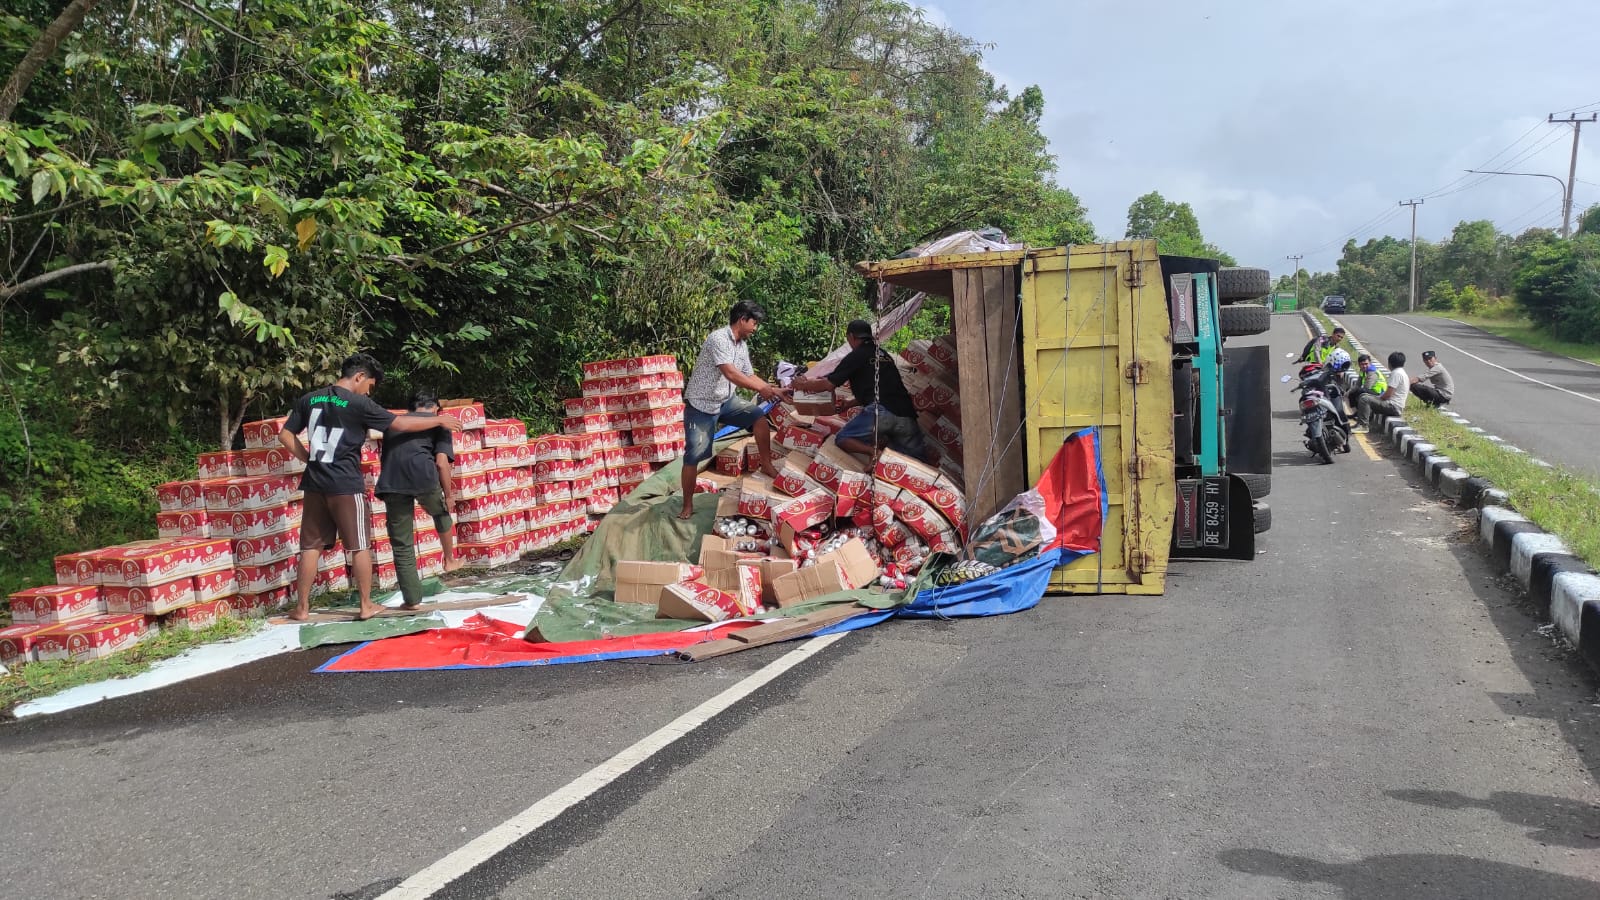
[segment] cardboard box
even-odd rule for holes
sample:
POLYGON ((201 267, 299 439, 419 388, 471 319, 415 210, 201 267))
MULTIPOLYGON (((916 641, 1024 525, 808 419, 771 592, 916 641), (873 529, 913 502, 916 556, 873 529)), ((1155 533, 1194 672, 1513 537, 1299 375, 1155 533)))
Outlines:
POLYGON ((514 444, 495 448, 495 468, 505 468, 531 466, 534 462, 532 451, 526 441, 514 444))
POLYGON ((277 447, 281 447, 279 435, 285 425, 287 416, 244 423, 241 427, 245 449, 259 449, 277 447))
POLYGON ((487 473, 477 473, 451 478, 452 491, 449 499, 455 501, 473 499, 486 496, 490 493, 487 473))
POLYGON ((864 473, 868 471, 868 464, 840 448, 832 441, 827 441, 817 452, 815 456, 807 465, 806 471, 808 476, 826 488, 837 492, 840 476, 844 472, 853 472, 864 473))
POLYGON ((269 476, 257 478, 231 478, 210 480, 203 487, 205 506, 208 512, 228 513, 253 511, 281 506, 293 499, 299 492, 298 478, 291 476, 269 476))
POLYGON ((452 433, 452 448, 455 453, 484 449, 483 444, 483 434, 481 430, 464 430, 452 433))
POLYGON ((144 615, 109 615, 84 620, 68 624, 46 633, 38 646, 40 659, 50 658, 83 661, 107 657, 133 646, 143 640, 149 633, 144 615))
POLYGON ((193 581, 194 600, 199 603, 207 603, 233 595, 237 592, 235 571, 231 568, 194 576, 193 581))
POLYGON ((775 585, 777 579, 797 571, 797 563, 791 559, 769 558, 744 562, 740 565, 755 565, 761 573, 762 585, 762 604, 772 609, 780 606, 775 585))
POLYGON ((296 500, 274 508, 238 513, 208 514, 208 528, 212 537, 236 540, 266 537, 285 534, 297 536, 303 513, 302 501, 296 500))
POLYGON ((441 414, 455 417, 462 424, 463 432, 482 431, 487 423, 483 404, 469 398, 441 400, 441 414))
POLYGON ((98 555, 104 551, 96 550, 61 555, 54 558, 55 577, 57 585, 96 585, 100 584, 98 572, 98 555))
POLYGON ((489 448, 476 450, 455 452, 455 461, 452 465, 452 479, 485 473, 497 464, 497 450, 489 448))
POLYGON ((490 516, 474 520, 464 520, 457 523, 456 528, 457 539, 466 543, 491 543, 503 540, 505 536, 503 516, 490 516))
POLYGON ((199 631, 217 624, 220 620, 233 615, 233 604, 231 598, 224 597, 189 605, 173 611, 164 616, 161 623, 162 628, 193 631, 199 631))
POLYGON ((640 408, 627 413, 628 428, 636 430, 658 426, 681 425, 684 420, 684 406, 680 403, 671 405, 640 408))
POLYGON ((615 601, 621 603, 643 603, 654 604, 659 601, 662 590, 666 585, 700 578, 704 571, 700 566, 673 562, 623 561, 617 563, 614 571, 615 591, 615 601))
POLYGON ((833 519, 837 502, 834 494, 819 486, 804 495, 773 505, 771 515, 773 524, 799 532, 833 519))
POLYGON ((51 625, 99 615, 104 609, 99 586, 57 585, 31 588, 11 594, 9 599, 12 621, 17 624, 38 625, 51 625))
POLYGON ((657 354, 624 360, 626 374, 630 376, 673 374, 678 371, 676 357, 669 354, 657 354))
POLYGON ((486 419, 484 426, 484 446, 495 448, 526 445, 528 436, 525 423, 517 419, 486 419))
POLYGON ((236 595, 231 601, 233 612, 235 616, 255 618, 263 617, 274 611, 287 606, 294 600, 288 588, 277 588, 265 592, 236 595))
POLYGON ((738 515, 769 521, 773 504, 789 498, 776 490, 771 480, 764 475, 752 474, 741 479, 738 503, 738 515))
POLYGON ((873 476, 865 472, 845 471, 840 473, 837 489, 835 511, 835 516, 839 518, 847 518, 853 515, 858 507, 870 504, 874 481, 873 476))
POLYGON ((0 629, 0 665, 15 667, 35 660, 34 642, 37 636, 60 626, 54 625, 26 624, 15 624, 0 629))
POLYGON ((248 449, 241 452, 242 474, 247 477, 265 477, 295 475, 305 472, 306 464, 293 455, 288 449, 280 446, 259 449, 248 449))
POLYGON ((664 586, 658 604, 657 618, 672 618, 716 622, 744 615, 737 597, 730 593, 716 589, 701 582, 691 581, 664 586))
POLYGON ((204 492, 204 481, 196 480, 167 482, 158 486, 156 490, 159 509, 164 512, 191 511, 205 511, 204 492))
POLYGON ((763 555, 759 552, 739 551, 736 548, 740 540, 754 540, 750 538, 729 539, 714 535, 704 535, 701 540, 699 564, 706 571, 715 571, 730 568, 742 561, 752 559, 758 559, 763 555))
POLYGON ((201 479, 217 479, 244 476, 243 463, 240 454, 233 451, 217 451, 197 454, 197 464, 198 474, 201 479))
POLYGON ((733 596, 742 616, 754 615, 761 610, 763 591, 761 571, 757 565, 737 565, 713 571, 707 571, 701 579, 703 584, 733 596))
POLYGON ((193 576, 148 586, 106 586, 102 588, 102 597, 108 614, 117 615, 121 614, 158 615, 196 601, 193 576))
POLYGON ((773 479, 774 488, 791 497, 796 497, 824 487, 807 474, 807 461, 803 458, 786 458, 782 465, 778 466, 778 476, 773 479))
POLYGON ((210 537, 207 511, 190 511, 158 512, 156 518, 158 537, 165 539, 192 538, 205 538, 210 537))
POLYGON ((931 496, 939 486, 940 472, 936 469, 910 457, 892 450, 884 450, 874 470, 875 477, 889 484, 911 491, 919 496, 931 496))
POLYGON ((242 594, 262 594, 289 587, 295 584, 298 566, 297 556, 258 565, 241 565, 236 568, 235 575, 238 592, 242 594))
POLYGON ((843 566, 836 561, 820 558, 816 564, 779 577, 772 586, 778 607, 788 607, 832 594, 855 589, 856 585, 850 581, 843 566))
POLYGON ((917 339, 910 342, 904 351, 900 353, 901 358, 915 366, 920 366, 929 359, 928 351, 932 344, 932 340, 922 339, 917 339))
POLYGON ((572 458, 573 450, 573 443, 566 435, 543 435, 529 440, 530 452, 535 463, 559 459, 567 460, 572 458))
POLYGON ((807 427, 801 427, 796 423, 791 423, 779 429, 774 440, 775 444, 789 450, 813 455, 821 448, 825 440, 824 435, 807 427))
POLYGON ((667 389, 659 389, 630 393, 619 398, 625 411, 632 413, 643 410, 679 406, 681 419, 682 392, 677 390, 667 389))
POLYGON ((627 362, 622 359, 612 359, 587 362, 582 365, 583 379, 590 380, 620 377, 627 374, 627 362))
POLYGON ((246 566, 259 565, 293 558, 298 555, 299 547, 298 534, 293 531, 284 531, 279 533, 258 537, 252 537, 233 540, 231 547, 235 566, 246 566))
POLYGON ((106 586, 145 586, 163 583, 193 574, 192 555, 181 549, 173 546, 171 541, 154 540, 134 542, 98 551, 96 562, 97 583, 106 586))
POLYGON ((231 541, 226 539, 212 538, 203 539, 176 539, 166 542, 170 547, 190 553, 189 574, 199 574, 233 567, 231 541))
POLYGON ((796 391, 793 395, 792 402, 794 410, 801 415, 816 416, 833 416, 836 412, 836 396, 832 390, 824 392, 804 392, 796 391))
POLYGON ((679 421, 669 423, 633 428, 631 434, 633 443, 651 445, 675 444, 684 441, 686 437, 685 427, 680 415, 679 421))

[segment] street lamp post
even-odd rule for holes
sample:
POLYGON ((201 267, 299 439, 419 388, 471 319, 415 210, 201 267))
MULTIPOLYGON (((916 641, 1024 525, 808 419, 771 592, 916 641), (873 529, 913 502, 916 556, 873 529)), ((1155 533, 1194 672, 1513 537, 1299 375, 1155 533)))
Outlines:
MULTIPOLYGON (((1521 176, 1526 177, 1541 177, 1556 181, 1562 189, 1563 195, 1564 210, 1570 206, 1570 202, 1572 187, 1570 183, 1564 181, 1557 176, 1540 173, 1527 173, 1469 169, 1465 172, 1473 174, 1521 176)), ((1569 238, 1570 224, 1569 218, 1564 218, 1561 235, 1563 239, 1569 238)))

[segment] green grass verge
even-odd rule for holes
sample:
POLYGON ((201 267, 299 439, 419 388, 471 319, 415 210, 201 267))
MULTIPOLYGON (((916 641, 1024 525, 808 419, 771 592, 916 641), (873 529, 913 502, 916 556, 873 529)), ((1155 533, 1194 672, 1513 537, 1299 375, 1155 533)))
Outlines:
POLYGON ((162 632, 123 652, 107 658, 83 662, 49 661, 26 663, 0 679, 0 709, 8 714, 20 703, 57 693, 76 686, 131 676, 147 670, 157 661, 174 657, 193 647, 250 634, 263 626, 263 620, 227 617, 208 628, 198 631, 171 630, 162 632))
POLYGON ((1592 567, 1600 568, 1600 518, 1593 513, 1599 503, 1600 481, 1558 467, 1546 468, 1534 464, 1526 454, 1513 453, 1462 426, 1433 409, 1423 406, 1406 410, 1406 419, 1431 443, 1472 475, 1482 477, 1507 493, 1512 506, 1547 531, 1560 537, 1572 551, 1592 567))
POLYGON ((1592 363, 1600 364, 1600 345, 1571 342, 1558 339, 1527 319, 1518 317, 1502 318, 1463 315, 1450 312, 1432 311, 1426 315, 1459 321, 1533 349, 1570 357, 1592 363))

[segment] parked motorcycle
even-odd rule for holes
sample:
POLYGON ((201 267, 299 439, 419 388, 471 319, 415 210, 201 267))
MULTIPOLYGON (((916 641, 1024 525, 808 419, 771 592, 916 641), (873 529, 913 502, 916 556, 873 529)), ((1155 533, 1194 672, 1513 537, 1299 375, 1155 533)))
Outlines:
MULTIPOLYGON (((1313 364, 1301 367, 1299 383, 1290 389, 1300 394, 1301 421, 1305 429, 1305 446, 1326 464, 1332 464, 1334 453, 1348 453, 1351 449, 1349 426, 1339 407, 1345 389, 1338 372, 1329 367, 1313 364)), ((1290 377, 1285 375, 1283 381, 1289 381, 1290 377)))

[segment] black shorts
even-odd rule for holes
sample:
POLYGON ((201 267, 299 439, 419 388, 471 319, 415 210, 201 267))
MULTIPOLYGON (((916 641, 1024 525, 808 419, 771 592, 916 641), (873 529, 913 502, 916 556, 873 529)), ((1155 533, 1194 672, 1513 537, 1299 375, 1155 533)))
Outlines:
POLYGON ((370 499, 364 494, 325 494, 307 491, 304 494, 300 542, 300 550, 331 550, 336 541, 341 542, 346 553, 353 553, 370 550, 372 542, 371 509, 370 499))

